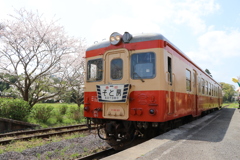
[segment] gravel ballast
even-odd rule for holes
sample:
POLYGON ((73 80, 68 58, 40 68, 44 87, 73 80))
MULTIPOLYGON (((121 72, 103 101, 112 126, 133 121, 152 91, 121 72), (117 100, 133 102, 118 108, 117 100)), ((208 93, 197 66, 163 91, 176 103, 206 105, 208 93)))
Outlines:
POLYGON ((58 142, 54 142, 41 146, 29 149, 27 149, 20 153, 16 152, 8 152, 1 154, 0 155, 0 160, 10 160, 8 159, 15 160, 38 160, 53 159, 68 160, 72 159, 76 159, 77 157, 84 156, 90 153, 96 152, 101 149, 104 150, 110 147, 105 141, 100 139, 97 135, 93 134, 90 134, 89 136, 65 140, 58 142))

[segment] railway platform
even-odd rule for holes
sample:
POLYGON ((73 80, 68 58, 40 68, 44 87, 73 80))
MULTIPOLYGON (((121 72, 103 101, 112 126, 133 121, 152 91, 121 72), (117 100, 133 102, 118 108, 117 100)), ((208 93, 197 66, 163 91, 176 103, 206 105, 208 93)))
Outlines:
POLYGON ((40 126, 38 125, 32 124, 25 122, 11 119, 5 118, 0 118, 0 134, 3 133, 11 132, 15 131, 24 130, 31 129, 40 128, 40 126))
POLYGON ((223 108, 223 109, 212 113, 192 122, 170 131, 147 141, 143 143, 105 158, 104 160, 147 160, 179 160, 184 159, 193 160, 226 160, 224 159, 239 160, 240 158, 240 109, 223 108))

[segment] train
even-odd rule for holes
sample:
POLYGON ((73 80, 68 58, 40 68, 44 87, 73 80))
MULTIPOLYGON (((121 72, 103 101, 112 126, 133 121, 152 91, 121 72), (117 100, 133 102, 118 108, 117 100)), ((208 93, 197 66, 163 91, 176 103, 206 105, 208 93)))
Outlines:
POLYGON ((86 117, 88 124, 93 124, 97 125, 99 137, 107 141, 114 149, 121 149, 135 139, 139 137, 152 137, 175 126, 179 123, 184 123, 186 120, 195 118, 222 108, 222 89, 220 84, 216 82, 213 78, 196 64, 185 54, 160 33, 144 33, 134 35, 128 32, 121 34, 113 31, 108 40, 94 44, 87 48, 85 57, 86 61, 86 68, 84 94, 84 117, 86 117))

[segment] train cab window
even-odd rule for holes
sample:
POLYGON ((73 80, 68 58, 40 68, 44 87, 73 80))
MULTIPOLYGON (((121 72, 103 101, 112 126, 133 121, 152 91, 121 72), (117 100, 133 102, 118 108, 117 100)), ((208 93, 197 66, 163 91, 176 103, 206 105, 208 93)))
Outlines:
POLYGON ((89 82, 100 81, 102 80, 103 68, 103 64, 102 59, 96 59, 92 60, 89 60, 87 63, 87 81, 89 82))
POLYGON ((191 71, 187 70, 186 71, 186 89, 187 91, 191 91, 191 71))
POLYGON ((202 94, 206 93, 205 92, 205 82, 203 78, 202 79, 202 94))
POLYGON ((114 80, 118 80, 122 79, 123 73, 123 63, 122 59, 113 59, 111 62, 111 68, 110 66, 111 72, 111 78, 114 80))
POLYGON ((131 55, 131 78, 134 79, 149 79, 154 78, 156 74, 155 71, 155 54, 152 52, 147 52, 145 53, 138 53, 131 55))
POLYGON ((172 84, 172 60, 169 56, 168 58, 168 75, 169 73, 168 77, 168 81, 170 84, 171 86, 172 84))

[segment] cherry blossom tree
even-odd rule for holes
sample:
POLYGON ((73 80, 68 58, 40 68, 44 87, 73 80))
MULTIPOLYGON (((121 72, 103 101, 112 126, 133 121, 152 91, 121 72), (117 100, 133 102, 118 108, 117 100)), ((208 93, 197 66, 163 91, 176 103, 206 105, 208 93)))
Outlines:
MULTIPOLYGON (((85 66, 85 62, 83 58, 84 53, 85 55, 85 50, 81 50, 83 51, 78 53, 80 54, 74 55, 70 55, 66 57, 62 63, 63 66, 64 64, 65 71, 64 75, 66 75, 67 89, 66 89, 64 94, 60 95, 63 96, 68 97, 78 105, 78 106, 80 110, 80 105, 82 104, 83 100, 83 92, 84 82, 85 66)), ((82 48, 85 48, 85 46, 82 46, 82 48)))
POLYGON ((46 100, 57 96, 65 92, 69 84, 67 80, 69 76, 65 74, 69 72, 70 68, 66 68, 73 63, 68 58, 68 66, 67 66, 65 58, 71 55, 70 57, 79 56, 83 53, 84 47, 84 40, 68 36, 62 26, 58 25, 58 21, 54 20, 49 21, 45 19, 37 12, 28 11, 25 9, 15 10, 16 15, 10 15, 8 20, 2 22, 0 30, 0 79, 14 87, 18 90, 20 96, 32 106, 38 102, 46 100), (16 80, 14 83, 8 78, 13 76, 16 80))

